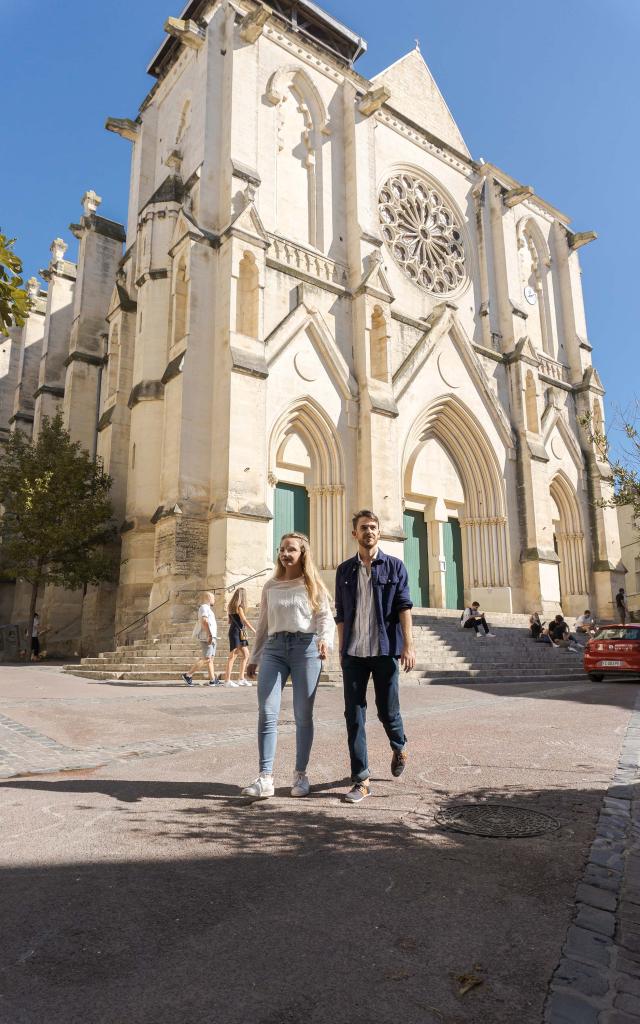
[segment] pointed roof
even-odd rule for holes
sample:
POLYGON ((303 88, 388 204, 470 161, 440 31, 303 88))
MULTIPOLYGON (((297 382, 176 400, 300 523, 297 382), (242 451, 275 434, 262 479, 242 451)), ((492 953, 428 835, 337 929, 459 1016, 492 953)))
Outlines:
POLYGON ((376 86, 384 84, 390 89, 391 95, 386 104, 463 154, 470 156, 462 135, 418 47, 408 53, 372 79, 376 86))

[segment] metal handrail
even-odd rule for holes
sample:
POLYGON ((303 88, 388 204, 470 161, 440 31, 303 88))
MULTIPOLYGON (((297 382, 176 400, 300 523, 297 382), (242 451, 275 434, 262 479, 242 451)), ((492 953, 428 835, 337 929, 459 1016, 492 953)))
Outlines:
MULTIPOLYGON (((171 593, 167 598, 122 628, 114 634, 114 640, 123 633, 127 631, 140 622, 146 621, 151 614, 162 607, 172 599, 171 593)), ((270 566, 263 570, 248 577, 242 579, 227 587, 215 587, 209 588, 210 592, 215 593, 219 592, 222 593, 235 589, 242 584, 259 577, 270 571, 270 566)), ((185 593, 201 593, 205 588, 201 587, 196 589, 180 589, 172 593, 178 594, 185 593)))

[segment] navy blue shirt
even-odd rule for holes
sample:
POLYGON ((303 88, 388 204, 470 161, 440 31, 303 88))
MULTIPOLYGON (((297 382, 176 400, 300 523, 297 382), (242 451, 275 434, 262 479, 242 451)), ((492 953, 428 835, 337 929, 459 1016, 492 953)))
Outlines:
MULTIPOLYGON (((413 607, 409 591, 407 570, 402 560, 378 550, 377 556, 372 560, 371 577, 379 635, 380 655, 399 657, 404 647, 403 635, 399 622, 399 612, 413 607)), ((343 625, 343 638, 341 654, 347 651, 355 615, 358 590, 358 556, 356 555, 337 566, 336 575, 335 599, 336 611, 335 622, 343 625)))

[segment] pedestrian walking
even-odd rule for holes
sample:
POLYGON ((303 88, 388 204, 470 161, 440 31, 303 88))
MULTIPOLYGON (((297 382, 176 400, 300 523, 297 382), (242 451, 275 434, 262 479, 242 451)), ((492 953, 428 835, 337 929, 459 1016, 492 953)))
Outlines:
POLYGON ((466 629, 473 628, 477 639, 481 637, 480 629, 481 625, 484 631, 484 636, 488 637, 495 638, 496 634, 492 633, 486 621, 485 615, 480 609, 479 601, 473 601, 471 605, 465 608, 461 616, 460 620, 462 627, 466 629))
POLYGON ((343 799, 350 803, 358 803, 370 795, 369 768, 366 735, 367 686, 372 676, 378 717, 385 730, 392 750, 391 773, 395 778, 403 774, 407 761, 407 740, 401 715, 399 696, 399 663, 407 672, 415 666, 415 655, 412 636, 411 602, 406 568, 400 559, 386 554, 379 548, 380 530, 378 515, 363 508, 352 519, 352 534, 358 545, 358 553, 338 566, 336 576, 335 603, 344 690, 345 709, 352 787, 343 799))
POLYGON ((255 781, 242 790, 242 794, 259 800, 274 795, 273 766, 277 741, 277 728, 283 689, 289 676, 292 680, 293 706, 296 729, 296 760, 291 791, 292 797, 306 797, 309 793, 310 785, 307 771, 314 735, 313 710, 322 664, 332 646, 335 630, 328 593, 314 564, 308 537, 301 533, 292 531, 281 538, 274 575, 264 586, 251 661, 247 668, 247 679, 253 679, 258 674, 258 727, 259 773, 255 781))
POLYGON ((620 588, 615 598, 616 611, 619 622, 625 626, 628 613, 628 606, 624 588, 620 588))
POLYGON ((31 629, 31 650, 30 661, 38 661, 40 656, 40 621, 38 613, 35 611, 31 629))
POLYGON ((229 654, 225 674, 224 685, 228 687, 249 686, 253 685, 246 677, 246 669, 249 658, 248 629, 255 634, 255 630, 246 617, 247 597, 245 588, 237 588, 232 596, 228 608, 229 632, 229 654), (231 676, 235 660, 238 655, 240 656, 240 665, 238 682, 233 682, 231 676))
POLYGON ((212 686, 221 684, 219 680, 215 678, 214 659, 217 642, 217 626, 213 606, 215 598, 212 592, 204 592, 203 600, 198 609, 197 619, 192 636, 200 641, 201 647, 201 657, 196 659, 188 671, 182 674, 182 678, 188 686, 194 685, 193 674, 203 666, 208 667, 208 684, 212 686))

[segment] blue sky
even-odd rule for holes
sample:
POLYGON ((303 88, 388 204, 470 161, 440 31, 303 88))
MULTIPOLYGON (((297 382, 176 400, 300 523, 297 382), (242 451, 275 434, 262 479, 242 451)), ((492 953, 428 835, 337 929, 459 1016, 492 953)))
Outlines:
MULTIPOLYGON (((637 316, 631 298, 638 293, 637 211, 640 153, 637 110, 640 97, 640 0, 496 0, 393 0, 316 0, 368 41, 368 53, 356 63, 361 74, 371 77, 413 47, 416 38, 474 157, 495 163, 571 217, 574 230, 597 230, 600 239, 581 250, 587 319, 594 361, 607 388, 609 422, 640 394, 637 316)), ((17 238, 27 277, 47 264, 50 241, 59 233, 69 242, 71 259, 76 252, 67 225, 80 216, 79 198, 88 187, 103 196, 102 215, 125 221, 129 172, 129 144, 103 130, 105 116, 132 117, 153 81, 144 69, 162 40, 165 17, 180 14, 180 5, 154 0, 104 0, 87 5, 86 0, 0 0, 3 34, 3 78, 6 90, 2 116, 3 159, 0 163, 0 228, 17 238)))

